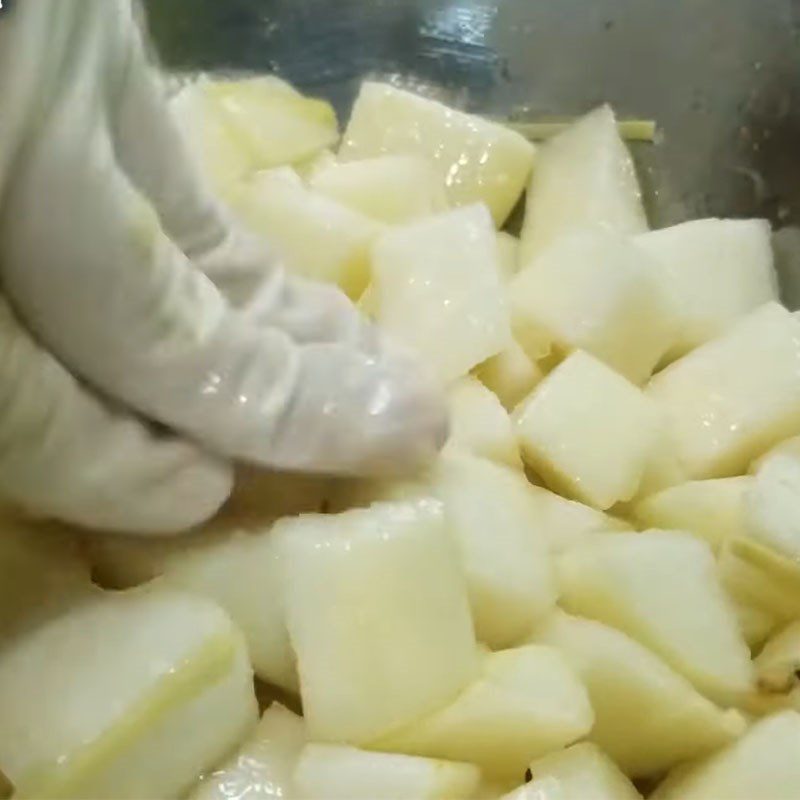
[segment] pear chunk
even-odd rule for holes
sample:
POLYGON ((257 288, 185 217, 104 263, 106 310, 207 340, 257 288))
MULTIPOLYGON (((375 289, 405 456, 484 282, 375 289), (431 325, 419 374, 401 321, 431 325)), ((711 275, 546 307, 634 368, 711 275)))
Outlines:
POLYGON ((652 796, 655 800, 708 800, 720 798, 727 800, 752 800, 757 797, 772 800, 795 800, 800 784, 800 714, 794 711, 786 711, 756 722, 742 738, 721 751, 691 768, 675 771, 652 796))
POLYGON ((468 800, 473 797, 480 780, 480 773, 474 765, 389 753, 369 752, 350 747, 310 743, 302 753, 295 774, 296 796, 300 798, 324 798, 328 800, 444 800, 468 800))
POLYGON ((342 161, 349 161, 387 154, 423 156, 434 165, 453 207, 482 202, 487 205, 497 226, 502 227, 524 190, 533 164, 535 147, 519 134, 500 124, 449 108, 440 103, 385 84, 366 82, 362 85, 339 151, 342 161))
POLYGON ((521 242, 520 262, 524 267, 557 240, 566 234, 588 227, 596 227, 625 235, 642 233, 648 229, 633 161, 618 132, 614 113, 607 104, 592 111, 539 149, 529 191, 521 242))
POLYGON ((652 257, 650 270, 661 291, 670 303, 678 321, 678 335, 667 356, 667 361, 672 361, 722 333, 736 320, 765 303, 778 300, 777 279, 774 271, 770 224, 765 220, 700 219, 636 236, 635 243, 652 257))
POLYGON ((445 382, 449 382, 464 375, 474 367, 511 345, 510 317, 504 287, 499 273, 498 252, 490 218, 484 206, 474 205, 389 231, 378 240, 373 249, 374 288, 376 295, 377 321, 390 334, 419 354, 445 382))
POLYGON ((377 742, 379 748, 477 763, 486 774, 499 778, 519 778, 531 759, 573 742, 590 732, 594 717, 585 688, 565 659, 553 648, 536 645, 489 654, 485 657, 483 674, 449 706, 377 742))
POLYGON ((215 766, 247 733, 258 713, 245 643, 224 612, 210 602, 184 594, 148 590, 96 597, 16 639, 0 653, 0 764, 20 797, 138 798, 179 796, 191 787, 199 774, 215 766))
POLYGON ((660 421, 656 407, 639 389, 588 353, 577 351, 551 373, 517 409, 514 415, 524 460, 552 488, 600 510, 606 510, 619 502, 629 500, 635 495, 660 432, 660 421))
POLYGON ((592 743, 584 742, 546 756, 533 762, 530 766, 532 780, 514 792, 506 796, 501 800, 641 800, 641 797, 633 785, 606 754, 592 743))
POLYGON ((677 454, 689 479, 721 478, 743 474, 751 461, 782 440, 800 432, 800 321, 778 303, 769 303, 745 316, 719 337, 701 346, 654 377, 648 389, 648 395, 659 404, 666 414, 677 454))
POLYGON ((233 758, 221 767, 203 778, 190 796, 190 800, 230 800, 234 798, 245 798, 249 800, 291 797, 293 792, 293 777, 296 764, 307 738, 303 719, 276 702, 267 709, 254 732, 233 758))
POLYGON ((477 675, 479 664, 465 581, 440 502, 430 500, 401 503, 382 503, 336 515, 312 515, 281 521, 272 533, 278 539, 285 579, 285 597, 289 634, 297 655, 304 712, 310 736, 316 740, 364 744, 446 704, 477 675))
POLYGON ((753 673, 749 650, 741 635, 734 610, 720 583, 712 551, 706 544, 686 533, 655 531, 642 534, 624 533, 594 538, 570 549, 560 556, 559 567, 562 606, 571 613, 588 617, 617 628, 651 649, 705 694, 723 704, 730 704, 752 689, 753 673))
POLYGON ((704 697, 685 679, 649 650, 622 632, 595 621, 570 616, 561 612, 550 617, 549 621, 536 631, 534 641, 556 647, 575 668, 587 687, 595 714, 595 723, 589 738, 603 749, 627 775, 638 777, 659 774, 684 761, 706 755, 735 739, 747 728, 744 717, 734 711, 724 711, 704 697))

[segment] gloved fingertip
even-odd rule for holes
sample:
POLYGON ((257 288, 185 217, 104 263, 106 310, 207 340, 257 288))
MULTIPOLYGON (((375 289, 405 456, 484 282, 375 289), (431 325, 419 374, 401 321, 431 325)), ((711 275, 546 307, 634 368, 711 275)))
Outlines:
POLYGON ((208 521, 224 506, 232 492, 234 484, 234 469, 230 463, 208 456, 203 456, 192 460, 178 473, 173 476, 155 502, 145 529, 142 525, 134 532, 155 535, 172 535, 190 530, 208 521))

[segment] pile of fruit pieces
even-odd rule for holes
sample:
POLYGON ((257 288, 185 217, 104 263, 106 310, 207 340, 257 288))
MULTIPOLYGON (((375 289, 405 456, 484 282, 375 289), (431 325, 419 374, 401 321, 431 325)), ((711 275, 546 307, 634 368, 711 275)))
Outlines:
POLYGON ((800 797, 800 442, 800 362, 800 320, 778 303, 768 223, 764 221, 704 219, 649 232, 633 165, 610 108, 598 108, 537 148, 510 128, 383 84, 364 84, 341 142, 333 111, 274 78, 239 81, 200 80, 173 97, 176 113, 211 183, 248 225, 268 238, 291 270, 340 285, 379 324, 425 359, 449 387, 453 426, 450 441, 430 471, 406 481, 335 481, 311 477, 242 473, 235 497, 216 521, 185 538, 136 541, 101 536, 78 542, 70 531, 9 519, 0 535, 0 768, 18 798, 296 798, 304 800, 420 800, 505 797, 517 800, 632 800, 646 793, 659 800, 776 800, 800 797), (519 238, 500 231, 527 188, 526 215, 519 238), (283 691, 257 721, 269 685, 283 691))

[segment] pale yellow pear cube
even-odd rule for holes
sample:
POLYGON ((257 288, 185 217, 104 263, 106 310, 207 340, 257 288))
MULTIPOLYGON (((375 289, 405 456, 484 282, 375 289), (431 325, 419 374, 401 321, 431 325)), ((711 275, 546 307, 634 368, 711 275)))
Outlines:
POLYGON ((776 455, 786 455, 800 458, 800 436, 795 436, 784 440, 770 449, 758 458, 752 461, 748 470, 749 474, 756 474, 764 462, 776 455))
POLYGON ((179 593, 136 590, 132 593, 101 596, 90 600, 18 638, 0 653, 0 764, 20 797, 140 798, 182 796, 202 772, 214 767, 248 732, 257 719, 257 707, 245 643, 223 611, 209 601, 179 593))
POLYGON ((362 160, 337 163, 316 170, 308 181, 311 188, 364 215, 384 224, 404 224, 447 210, 448 204, 443 183, 432 162, 419 156, 407 155, 387 155, 362 160))
POLYGON ((647 393, 665 412, 678 456, 690 479, 729 477, 744 473, 752 460, 780 441, 800 432, 800 321, 778 303, 768 303, 743 318, 720 337, 701 346, 653 378, 647 393))
POLYGON ((302 180, 309 184, 317 173, 339 164, 337 155, 331 150, 326 148, 314 154, 309 158, 299 162, 292 164, 292 167, 302 180))
POLYGON ((347 161, 389 154, 423 156, 434 164, 452 205, 459 206, 482 202, 488 206, 498 227, 502 226, 524 191, 534 160, 535 147, 519 134, 500 124, 452 109, 440 103, 388 85, 368 81, 363 83, 345 133, 340 151, 341 160, 347 161))
POLYGON ((305 97, 286 82, 271 75, 241 80, 216 80, 204 82, 203 89, 221 110, 237 142, 251 157, 256 169, 266 169, 306 160, 326 148, 334 145, 339 139, 338 124, 335 112, 330 104, 325 101, 305 97))
POLYGON ((707 544, 686 533, 659 531, 643 533, 621 533, 581 543, 562 554, 558 562, 562 607, 571 613, 587 617, 617 628, 651 649, 711 699, 727 705, 741 698, 752 688, 753 674, 749 650, 741 634, 733 607, 721 584, 712 550, 707 544))
POLYGON ((763 691, 781 695, 799 695, 800 679, 800 622, 796 621, 783 628, 775 635, 767 641, 754 661, 759 688, 763 691))
POLYGON ((560 553, 587 537, 597 534, 629 530, 633 527, 623 520, 613 517, 581 503, 567 499, 544 488, 532 485, 529 492, 536 502, 539 521, 539 528, 545 535, 554 554, 560 553))
POLYGON ((473 797, 480 781, 480 772, 474 765, 391 753, 370 752, 350 747, 321 744, 309 744, 302 753, 295 774, 295 796, 302 798, 324 798, 328 800, 423 800, 468 800, 473 797))
POLYGON ((660 437, 652 452, 644 473, 635 502, 671 487, 686 483, 688 479, 673 442, 669 429, 666 425, 662 425, 660 437))
POLYGON ((447 707, 377 742, 378 748, 476 763, 489 776, 515 778, 523 774, 529 760, 572 743, 588 733, 593 723, 593 713, 584 687, 574 671, 557 651, 549 647, 529 645, 521 648, 490 654, 485 657, 483 675, 447 707))
POLYGON ((745 497, 754 480, 746 475, 730 478, 689 482, 670 487, 654 494, 637 503, 632 510, 632 516, 642 527, 682 530, 692 533, 705 540, 716 550, 729 538, 742 535, 745 531, 745 497))
POLYGON ((190 592, 213 600, 226 611, 245 635, 251 660, 257 675, 264 680, 293 692, 298 690, 295 657, 289 641, 283 599, 282 576, 277 549, 269 524, 251 527, 221 520, 195 533, 175 538, 144 541, 139 538, 105 537, 92 543, 93 561, 108 584, 122 589, 154 579, 161 585, 190 592))
POLYGON ((701 219, 646 233, 635 238, 635 243, 652 257, 647 268, 670 303, 678 323, 678 336, 666 357, 672 361, 722 333, 738 319, 767 302, 778 300, 777 281, 773 265, 770 224, 765 220, 701 219))
POLYGON ((466 581, 468 596, 477 638, 495 649, 516 644, 528 634, 536 621, 545 617, 556 605, 556 588, 549 546, 548 514, 536 492, 521 473, 453 447, 448 447, 427 475, 408 481, 370 481, 344 486, 333 504, 335 509, 366 505, 378 501, 403 501, 433 496, 442 503, 448 522, 448 530, 457 550, 466 581))
POLYGON ((608 105, 594 110, 539 148, 528 194, 520 257, 524 267, 563 235, 590 226, 613 231, 623 235, 642 233, 647 230, 647 222, 641 200, 641 194, 631 156, 619 135, 615 115, 608 105))
POLYGON ((513 340, 508 347, 476 368, 475 373, 482 383, 496 395, 507 411, 511 412, 544 378, 544 374, 540 366, 532 360, 517 341, 513 340))
POLYGON ((577 231, 561 238, 526 264, 509 286, 513 327, 523 341, 530 329, 541 330, 562 351, 581 349, 589 352, 638 385, 648 379, 675 339, 675 315, 652 276, 650 255, 623 236, 602 229, 577 231))
POLYGON ((751 537, 729 539, 720 551, 719 560, 720 575, 728 592, 737 602, 752 606, 769 614, 779 621, 789 621, 800 617, 800 567, 795 560, 782 554, 771 547, 751 537))
POLYGON ((629 500, 636 494, 652 449, 658 440, 660 421, 656 408, 640 390, 610 368, 587 353, 577 351, 551 373, 514 412, 524 461, 555 490, 603 511, 620 502, 629 500))
POLYGON ((256 729, 238 752, 223 765, 209 774, 204 776, 190 796, 190 800, 230 800, 234 798, 246 798, 250 800, 262 800, 292 796, 295 765, 307 741, 305 728, 302 718, 275 702, 266 710, 256 729))
POLYGON ((745 601, 734 599, 734 605, 741 632, 751 651, 755 652, 774 631, 779 623, 775 615, 764 609, 745 601))
POLYGON ((633 785, 608 756, 593 743, 583 742, 563 750, 555 752, 533 762, 530 766, 532 780, 514 792, 506 796, 501 800, 641 800, 641 796, 633 785))
POLYGON ((443 502, 450 526, 462 559, 477 637, 483 642, 496 649, 517 644, 530 632, 534 624, 552 611, 556 601, 556 585, 547 537, 541 525, 540 507, 530 485, 520 473, 467 454, 448 453, 442 457, 434 472, 431 490, 443 502))
POLYGON ((595 716, 595 723, 588 737, 604 750, 626 774, 637 777, 659 774, 684 761, 704 756, 735 739, 746 729, 745 719, 735 711, 726 712, 701 695, 686 679, 672 669, 651 651, 620 631, 595 621, 558 612, 536 631, 533 641, 557 648, 574 667, 587 687, 595 716))
POLYGON ((232 189, 256 170, 252 155, 242 144, 231 127, 226 115, 214 98, 209 95, 207 78, 185 85, 169 102, 173 116, 193 158, 201 172, 213 189, 227 198, 232 189))
POLYGON ((761 463, 754 477, 750 478, 751 486, 745 497, 745 513, 746 531, 742 532, 793 561, 800 561, 800 455, 779 450, 765 458, 761 463))
POLYGON ((522 462, 514 427, 508 413, 503 407, 496 396, 477 379, 471 376, 467 376, 454 383, 448 394, 450 417, 450 435, 449 444, 465 449, 477 455, 517 469, 522 469, 522 462))
POLYGON ((444 381, 451 381, 466 374, 474 367, 501 351, 511 343, 510 318, 504 287, 500 278, 495 234, 486 207, 474 205, 388 231, 376 242, 373 252, 374 287, 377 295, 377 322, 391 335, 419 354, 444 381))
POLYGON ((256 174, 239 188, 232 202, 234 209, 253 232, 264 236, 284 262, 289 271, 305 277, 338 285, 352 298, 357 299, 369 283, 370 247, 382 228, 378 223, 330 198, 307 189, 297 175, 288 167, 256 174))
POLYGON ((288 629, 298 660, 303 706, 310 736, 317 740, 360 744, 372 740, 446 704, 478 673, 479 665, 465 582, 456 547, 449 533, 441 503, 430 501, 379 504, 337 515, 312 515, 281 521, 274 531, 284 567, 288 629))
POLYGON ((753 800, 760 798, 771 800, 795 800, 800 784, 800 714, 794 711, 785 711, 756 722, 741 739, 689 769, 678 770, 664 782, 651 797, 655 800, 753 800))

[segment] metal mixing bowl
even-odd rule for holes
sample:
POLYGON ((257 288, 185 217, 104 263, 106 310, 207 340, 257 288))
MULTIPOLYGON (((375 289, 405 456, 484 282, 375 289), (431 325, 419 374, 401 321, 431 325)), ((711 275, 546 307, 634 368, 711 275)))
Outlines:
MULTIPOLYGON (((435 91, 459 107, 493 115, 537 117, 578 114, 605 100, 613 104, 621 116, 654 117, 662 133, 658 144, 634 147, 654 226, 700 216, 766 216, 779 228, 800 224, 800 0, 148 0, 151 26, 163 62, 176 70, 274 71, 306 91, 331 99, 345 119, 359 82, 366 76, 376 76, 435 91)), ((782 266, 782 283, 787 300, 800 307, 800 232, 793 228, 779 237, 780 251, 790 266, 782 266)))

